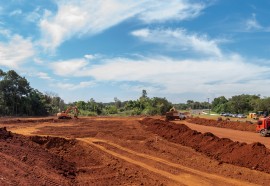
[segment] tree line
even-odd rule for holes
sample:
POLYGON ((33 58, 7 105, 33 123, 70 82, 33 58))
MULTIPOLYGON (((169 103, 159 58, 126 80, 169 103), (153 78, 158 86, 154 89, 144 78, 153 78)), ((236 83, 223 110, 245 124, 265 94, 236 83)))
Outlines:
POLYGON ((57 112, 61 109, 64 109, 65 105, 64 101, 60 97, 53 93, 42 93, 36 89, 32 88, 26 78, 20 76, 13 70, 6 72, 0 69, 0 116, 44 116, 53 114, 57 112))
POLYGON ((83 101, 80 101, 72 103, 72 105, 76 105, 80 111, 80 115, 92 116, 95 115, 120 115, 124 116, 135 115, 161 115, 166 113, 169 109, 173 107, 173 104, 169 102, 166 98, 160 98, 158 97, 148 98, 146 90, 142 90, 142 95, 136 100, 123 101, 123 102, 116 97, 114 98, 114 102, 106 103, 97 102, 92 98, 88 101, 87 102, 83 101))
POLYGON ((180 110, 197 109, 211 109, 212 112, 220 113, 225 112, 223 113, 247 114, 250 112, 265 112, 270 113, 270 97, 266 97, 262 98, 261 97, 260 95, 253 95, 244 94, 240 95, 236 95, 229 98, 228 99, 223 96, 218 97, 213 99, 210 103, 205 101, 206 102, 199 102, 191 100, 188 100, 187 103, 175 104, 174 107, 180 110))
POLYGON ((253 95, 244 94, 240 95, 232 96, 231 98, 227 99, 223 96, 216 98, 212 101, 212 110, 218 113, 224 112, 235 113, 240 113, 247 114, 250 112, 256 112, 256 113, 261 111, 267 113, 269 113, 270 109, 270 97, 267 97, 261 98, 260 95, 253 95))
POLYGON ((157 98, 159 97, 149 98, 147 94, 146 90, 143 90, 140 98, 136 100, 131 100, 122 102, 116 97, 114 98, 114 102, 108 103, 97 102, 92 98, 88 101, 77 101, 72 103, 66 104, 57 94, 48 92, 44 93, 41 92, 36 89, 32 88, 26 78, 19 75, 14 70, 10 70, 6 72, 0 69, 0 116, 41 116, 54 115, 58 112, 66 110, 70 106, 77 106, 81 115, 89 116, 102 115, 156 115, 163 114, 171 108, 172 104, 165 98, 157 98))
POLYGON ((201 102, 189 100, 185 103, 173 104, 165 98, 155 97, 151 98, 147 96, 147 90, 142 90, 141 96, 136 100, 121 101, 116 96, 113 101, 109 103, 96 102, 93 97, 88 101, 77 101, 72 103, 66 104, 57 94, 48 92, 44 93, 41 92, 36 89, 32 88, 26 78, 19 76, 13 69, 6 72, 0 69, 0 116, 38 116, 55 115, 57 112, 65 110, 69 106, 77 106, 81 115, 89 116, 104 115, 164 115, 168 110, 174 106, 178 110, 201 109, 210 109, 214 112, 219 113, 223 112, 236 113, 244 113, 262 111, 270 112, 270 97, 261 98, 260 95, 251 95, 245 94, 233 96, 227 99, 223 96, 217 97, 210 102, 208 101, 201 102))

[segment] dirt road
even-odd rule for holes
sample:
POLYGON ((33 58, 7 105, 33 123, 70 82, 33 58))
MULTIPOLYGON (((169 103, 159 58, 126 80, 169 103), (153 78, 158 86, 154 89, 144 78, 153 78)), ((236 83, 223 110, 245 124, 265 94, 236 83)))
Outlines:
MULTIPOLYGON (((42 136, 53 136, 51 137, 41 137, 35 138, 34 142, 40 144, 40 148, 47 149, 45 154, 50 152, 54 156, 59 156, 61 161, 63 160, 76 165, 76 176, 71 179, 60 176, 60 178, 53 181, 54 185, 68 183, 71 185, 267 185, 270 181, 270 175, 266 173, 235 165, 224 163, 210 158, 191 148, 169 141, 147 129, 147 126, 143 125, 139 122, 142 118, 131 117, 127 118, 100 118, 91 117, 75 120, 58 121, 52 120, 37 120, 33 122, 29 120, 22 121, 0 122, 0 127, 5 127, 13 132, 27 136, 37 135, 42 136)), ((17 158, 18 150, 22 144, 31 144, 31 142, 27 142, 25 138, 15 137, 19 140, 18 147, 11 148, 11 141, 2 140, 1 150, 3 154, 7 152, 3 161, 7 162, 8 159, 19 161, 23 164, 29 163, 27 167, 35 166, 38 172, 37 165, 33 164, 35 157, 34 151, 27 151, 17 158), (32 157, 32 160, 21 162, 25 155, 32 157), (5 152, 5 148, 10 148, 6 151, 5 152)), ((0 173, 0 180, 9 180, 10 182, 19 184, 24 183, 32 184, 31 180, 24 176, 25 173, 19 177, 7 173, 15 171, 8 166, 3 168, 4 172, 0 173), (19 178, 21 182, 17 182, 19 178)), ((203 130, 208 132, 213 129, 201 126, 186 123, 187 125, 203 132, 203 130)), ((222 134, 227 133, 229 138, 234 139, 234 135, 229 130, 221 129, 215 129, 222 134)), ((36 177, 41 177, 48 183, 46 171, 43 170, 44 174, 36 177)), ((44 162, 48 160, 51 155, 44 158, 44 162)), ((248 140, 248 135, 241 140, 248 140)), ((39 161, 41 157, 36 157, 39 161)))
POLYGON ((260 134, 253 132, 241 131, 223 128, 214 127, 208 126, 199 125, 190 123, 185 121, 174 121, 175 123, 180 124, 184 124, 191 128, 191 129, 196 130, 203 133, 208 132, 210 132, 221 138, 228 138, 234 141, 244 142, 250 144, 255 142, 259 142, 263 144, 268 148, 270 149, 270 138, 268 137, 261 137, 260 134))

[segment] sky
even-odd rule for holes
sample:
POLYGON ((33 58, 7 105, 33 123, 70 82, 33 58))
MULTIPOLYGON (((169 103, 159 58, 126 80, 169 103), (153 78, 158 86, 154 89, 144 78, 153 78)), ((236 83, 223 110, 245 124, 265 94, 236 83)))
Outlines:
POLYGON ((142 94, 142 90, 146 90, 148 97, 166 97, 171 103, 185 103, 190 100, 203 102, 221 96, 229 98, 235 95, 248 94, 253 94, 270 97, 270 89, 266 87, 270 82, 270 1, 266 0, 142 0, 11 0, 0 0, 0 69, 5 71, 14 70, 29 81, 31 87, 44 93, 49 92, 57 94, 67 103, 81 100, 86 102, 92 98, 99 102, 113 102, 115 97, 122 101, 138 99, 142 94))

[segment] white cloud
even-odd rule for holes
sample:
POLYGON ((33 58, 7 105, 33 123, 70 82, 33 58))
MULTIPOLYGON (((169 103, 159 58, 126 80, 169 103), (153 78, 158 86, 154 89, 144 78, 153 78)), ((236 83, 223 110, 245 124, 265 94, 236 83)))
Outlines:
POLYGON ((46 17, 40 22, 40 26, 44 37, 43 45, 47 48, 54 48, 58 47, 61 43, 73 36, 76 35, 78 36, 88 34, 94 34, 102 31, 114 25, 115 25, 139 12, 135 9, 133 10, 135 2, 131 3, 122 3, 115 0, 96 1, 94 0, 84 0, 78 1, 72 0, 70 1, 62 1, 58 3, 58 11, 56 15, 52 16, 46 17))
POLYGON ((93 77, 97 80, 104 81, 116 81, 121 82, 125 81, 136 82, 142 82, 147 83, 155 87, 161 87, 156 93, 162 92, 170 94, 172 93, 179 94, 187 92, 191 92, 195 93, 204 91, 218 93, 225 95, 229 93, 239 93, 255 91, 260 94, 267 92, 264 87, 259 85, 261 83, 266 84, 270 83, 270 80, 261 77, 265 72, 269 73, 270 69, 252 64, 247 64, 240 56, 232 56, 222 59, 213 59, 197 61, 193 60, 175 60, 168 58, 145 59, 141 61, 125 59, 113 59, 112 61, 102 65, 93 67, 88 71, 88 75, 93 77), (257 90, 253 90, 255 86, 257 90))
POLYGON ((252 18, 248 19, 246 22, 246 29, 249 30, 259 30, 263 28, 259 23, 256 18, 256 14, 252 14, 252 18))
POLYGON ((136 30, 131 33, 132 35, 142 38, 148 38, 150 34, 150 30, 148 29, 139 29, 141 30, 136 30))
POLYGON ((166 44, 166 46, 176 47, 176 50, 185 50, 189 49, 193 50, 197 52, 203 53, 208 55, 212 55, 221 57, 222 53, 218 46, 218 41, 216 40, 212 40, 208 39, 205 35, 200 36, 195 34, 189 34, 184 30, 178 29, 174 30, 168 29, 164 30, 160 29, 153 30, 145 29, 142 29, 134 31, 131 34, 143 40, 143 41, 155 43, 166 44))
POLYGON ((55 62, 50 64, 50 68, 55 72, 55 74, 62 76, 72 76, 78 74, 80 74, 80 70, 81 70, 89 63, 84 59, 73 59, 65 61, 61 61, 55 62))
POLYGON ((31 12, 26 15, 26 20, 30 22, 34 22, 38 21, 41 17, 41 11, 40 7, 38 7, 33 11, 31 12))
POLYGON ((87 60, 92 60, 97 58, 101 56, 97 54, 87 54, 83 56, 85 57, 83 58, 89 59, 87 60))
POLYGON ((105 0, 101 1, 91 0, 68 0, 70 1, 63 0, 61 1, 56 1, 59 9, 55 15, 47 11, 40 22, 40 26, 43 36, 41 43, 47 49, 56 49, 60 44, 74 36, 92 35, 103 31, 128 19, 135 17, 147 23, 152 22, 171 20, 180 20, 189 19, 197 16, 206 5, 195 3, 190 3, 186 0, 172 0, 168 1, 158 0, 138 1, 128 0, 124 1, 120 0, 105 0))
POLYGON ((34 49, 32 43, 30 39, 25 39, 18 35, 15 35, 11 37, 8 43, 0 42, 0 65, 12 68, 18 68, 19 66, 20 65, 26 62, 27 60, 28 59, 34 55, 34 49))
POLYGON ((41 72, 39 72, 36 74, 39 78, 48 80, 52 80, 52 79, 47 73, 41 72))
POLYGON ((0 35, 4 35, 2 36, 9 38, 7 37, 11 37, 11 31, 7 29, 3 28, 0 27, 0 35))
POLYGON ((42 59, 38 58, 34 58, 33 61, 37 64, 44 64, 44 61, 42 59))
POLYGON ((96 85, 96 83, 92 81, 84 81, 86 82, 81 82, 78 84, 66 83, 62 83, 60 82, 55 84, 51 84, 52 87, 57 87, 61 89, 69 90, 73 90, 80 89, 88 87, 92 87, 96 85))
POLYGON ((15 10, 10 13, 9 12, 9 16, 17 16, 22 14, 22 10, 18 9, 16 10, 15 10))
MULTIPOLYGON (((240 56, 233 54, 226 57, 218 58, 212 58, 201 60, 194 60, 190 59, 184 60, 178 60, 165 57, 156 57, 142 58, 137 60, 125 58, 115 58, 104 60, 100 65, 85 65, 81 68, 76 68, 77 70, 73 72, 73 76, 88 77, 94 78, 98 82, 116 82, 126 84, 133 82, 137 84, 145 84, 152 88, 153 94, 176 94, 205 92, 228 96, 239 94, 252 92, 258 94, 268 93, 264 85, 270 83, 263 75, 269 73, 270 68, 249 63, 240 56)), ((138 88, 138 85, 129 87, 131 89, 138 88)), ((144 86, 139 86, 139 88, 144 88, 144 86)))
POLYGON ((205 7, 205 5, 204 4, 194 3, 188 3, 188 1, 182 0, 173 0, 169 1, 151 1, 151 5, 149 2, 149 8, 142 12, 139 18, 148 23, 153 22, 163 22, 169 20, 181 20, 190 19, 198 16, 205 7))
MULTIPOLYGON (((253 13, 251 17, 251 18, 248 19, 244 21, 244 31, 251 32, 270 32, 270 28, 269 24, 267 27, 267 25, 263 25, 257 20, 256 16, 257 15, 253 13)), ((243 31, 243 29, 240 30, 243 31)))

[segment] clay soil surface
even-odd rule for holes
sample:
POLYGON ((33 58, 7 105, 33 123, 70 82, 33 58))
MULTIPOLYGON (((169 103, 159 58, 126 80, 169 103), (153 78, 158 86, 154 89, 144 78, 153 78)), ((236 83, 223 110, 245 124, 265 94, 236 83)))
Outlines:
MULTIPOLYGON (((66 120, 58 120, 54 118, 0 118, 0 162, 1 166, 0 177, 0 185, 133 185, 264 185, 269 185, 270 179, 270 151, 263 142, 252 141, 252 135, 258 135, 253 132, 246 132, 250 129, 240 129, 236 132, 245 132, 246 135, 239 142, 234 138, 234 134, 228 133, 222 138, 214 132, 210 133, 207 128, 203 131, 203 126, 198 123, 209 123, 213 122, 197 119, 192 125, 192 129, 187 126, 192 120, 169 122, 165 122, 163 118, 133 117, 85 117, 85 118, 66 120), (201 128, 197 132, 196 126, 201 128)), ((223 128, 215 128, 213 123, 214 129, 222 133, 223 128)), ((263 138, 266 142, 269 138, 263 138)))

